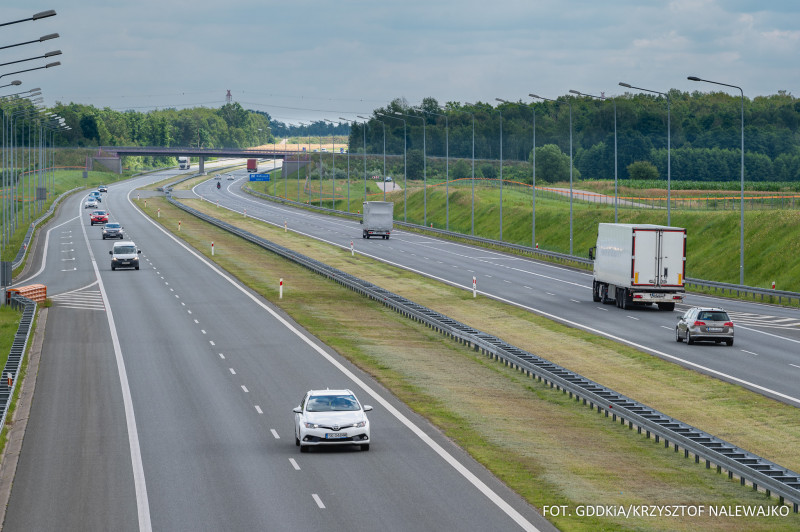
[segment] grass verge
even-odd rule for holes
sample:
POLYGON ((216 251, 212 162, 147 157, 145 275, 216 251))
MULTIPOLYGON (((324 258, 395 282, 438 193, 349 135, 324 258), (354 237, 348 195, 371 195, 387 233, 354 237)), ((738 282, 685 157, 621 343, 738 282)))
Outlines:
MULTIPOLYGON (((732 505, 775 507, 776 501, 713 472, 579 405, 568 398, 505 367, 489 361, 376 304, 184 213, 161 199, 151 199, 145 212, 174 233, 182 219, 180 237, 283 309, 338 352, 366 370, 412 408, 421 413, 536 507, 565 504, 573 514, 551 519, 558 527, 568 530, 623 529, 790 530, 800 527, 799 516, 722 519, 705 515, 662 518, 583 517, 575 514, 579 505, 636 505, 677 504, 725 507, 732 505), (277 278, 284 278, 284 299, 277 299, 277 278), (207 243, 215 241, 215 257, 210 257, 207 243)), ((196 201, 192 206, 372 282, 543 356, 667 413, 796 470, 799 462, 794 452, 800 442, 800 416, 798 410, 591 335, 562 326, 487 299, 473 300, 470 294, 328 246, 196 201)))

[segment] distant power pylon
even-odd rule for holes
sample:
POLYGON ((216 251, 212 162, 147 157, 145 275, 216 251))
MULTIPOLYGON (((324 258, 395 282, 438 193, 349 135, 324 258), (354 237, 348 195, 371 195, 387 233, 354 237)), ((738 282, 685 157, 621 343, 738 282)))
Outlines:
POLYGON ((226 99, 226 103, 231 103, 232 99, 231 91, 229 90, 227 90, 226 99))

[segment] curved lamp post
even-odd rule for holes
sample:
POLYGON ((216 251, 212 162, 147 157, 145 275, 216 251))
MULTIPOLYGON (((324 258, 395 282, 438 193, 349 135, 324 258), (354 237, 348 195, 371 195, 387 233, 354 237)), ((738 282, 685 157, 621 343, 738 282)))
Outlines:
POLYGON ((406 120, 397 116, 393 115, 388 115, 381 113, 375 113, 387 118, 391 118, 402 121, 404 125, 404 183, 403 187, 404 207, 404 222, 408 221, 407 220, 406 197, 407 182, 407 135, 406 133, 407 129, 407 125, 406 120))
POLYGON ((744 164, 744 98, 743 89, 739 86, 713 81, 700 78, 696 76, 688 76, 688 80, 715 84, 738 89, 741 94, 741 166, 740 185, 741 189, 740 196, 740 285, 744 285, 744 173, 745 169, 744 164))
MULTIPOLYGON (((572 112, 570 99, 568 97, 567 101, 569 108, 569 132, 570 142, 569 140, 570 148, 570 188, 570 232, 569 241, 570 255, 573 255, 573 170, 572 143, 573 145, 572 136, 572 112)), ((533 94, 529 94, 530 97, 549 101, 556 103, 560 103, 559 101, 543 97, 533 94)))
POLYGON ((633 86, 627 83, 620 82, 619 85, 628 88, 630 88, 665 96, 668 106, 668 158, 667 162, 668 178, 668 186, 667 190, 668 194, 667 201, 667 215, 668 213, 667 226, 671 225, 671 153, 671 136, 670 115, 671 117, 670 109, 671 101, 669 93, 666 93, 654 90, 633 86))
MULTIPOLYGON (((615 98, 611 98, 614 106, 614 164, 615 186, 615 199, 614 203, 615 209, 615 215, 614 222, 618 223, 618 175, 617 152, 617 124, 616 103, 615 98)), ((604 100, 608 99, 604 95, 598 96, 579 92, 575 90, 571 90, 568 92, 582 96, 604 100)))
MULTIPOLYGON (((535 107, 530 106, 532 113, 532 239, 531 237, 532 248, 536 248, 535 241, 535 193, 536 189, 535 180, 535 107)), ((520 106, 529 107, 528 105, 521 102, 512 102, 497 98, 497 100, 503 103, 520 106)))

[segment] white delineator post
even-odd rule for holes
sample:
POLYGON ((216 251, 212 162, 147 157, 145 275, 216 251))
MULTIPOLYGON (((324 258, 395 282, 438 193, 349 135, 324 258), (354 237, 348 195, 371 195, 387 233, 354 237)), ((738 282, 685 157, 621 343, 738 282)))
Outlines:
POLYGON ((160 218, 160 207, 157 211, 157 217, 160 218))
POLYGON ((178 230, 180 233, 181 229, 181 222, 179 219, 178 226, 178 230))
POLYGON ((214 243, 212 240, 211 245, 211 255, 214 256, 214 243))
POLYGON ((279 299, 282 299, 283 293, 283 280, 284 279, 280 278, 279 283, 279 299))
POLYGON ((287 232, 287 222, 285 219, 284 224, 284 231, 287 232))
POLYGON ((351 241, 351 256, 354 256, 354 244, 352 240, 351 241))
POLYGON ((477 294, 476 289, 476 278, 474 275, 472 279, 473 289, 473 298, 476 298, 477 294))
POLYGON ((248 217, 247 216, 247 213, 245 208, 244 210, 244 218, 248 217))

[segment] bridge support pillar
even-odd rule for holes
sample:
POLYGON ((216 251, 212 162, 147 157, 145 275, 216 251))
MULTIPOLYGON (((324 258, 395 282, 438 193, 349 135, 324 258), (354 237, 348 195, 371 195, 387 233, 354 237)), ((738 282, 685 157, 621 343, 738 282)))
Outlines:
POLYGON ((204 169, 204 160, 205 160, 204 156, 200 156, 199 159, 199 173, 202 175, 206 175, 206 171, 204 169))

